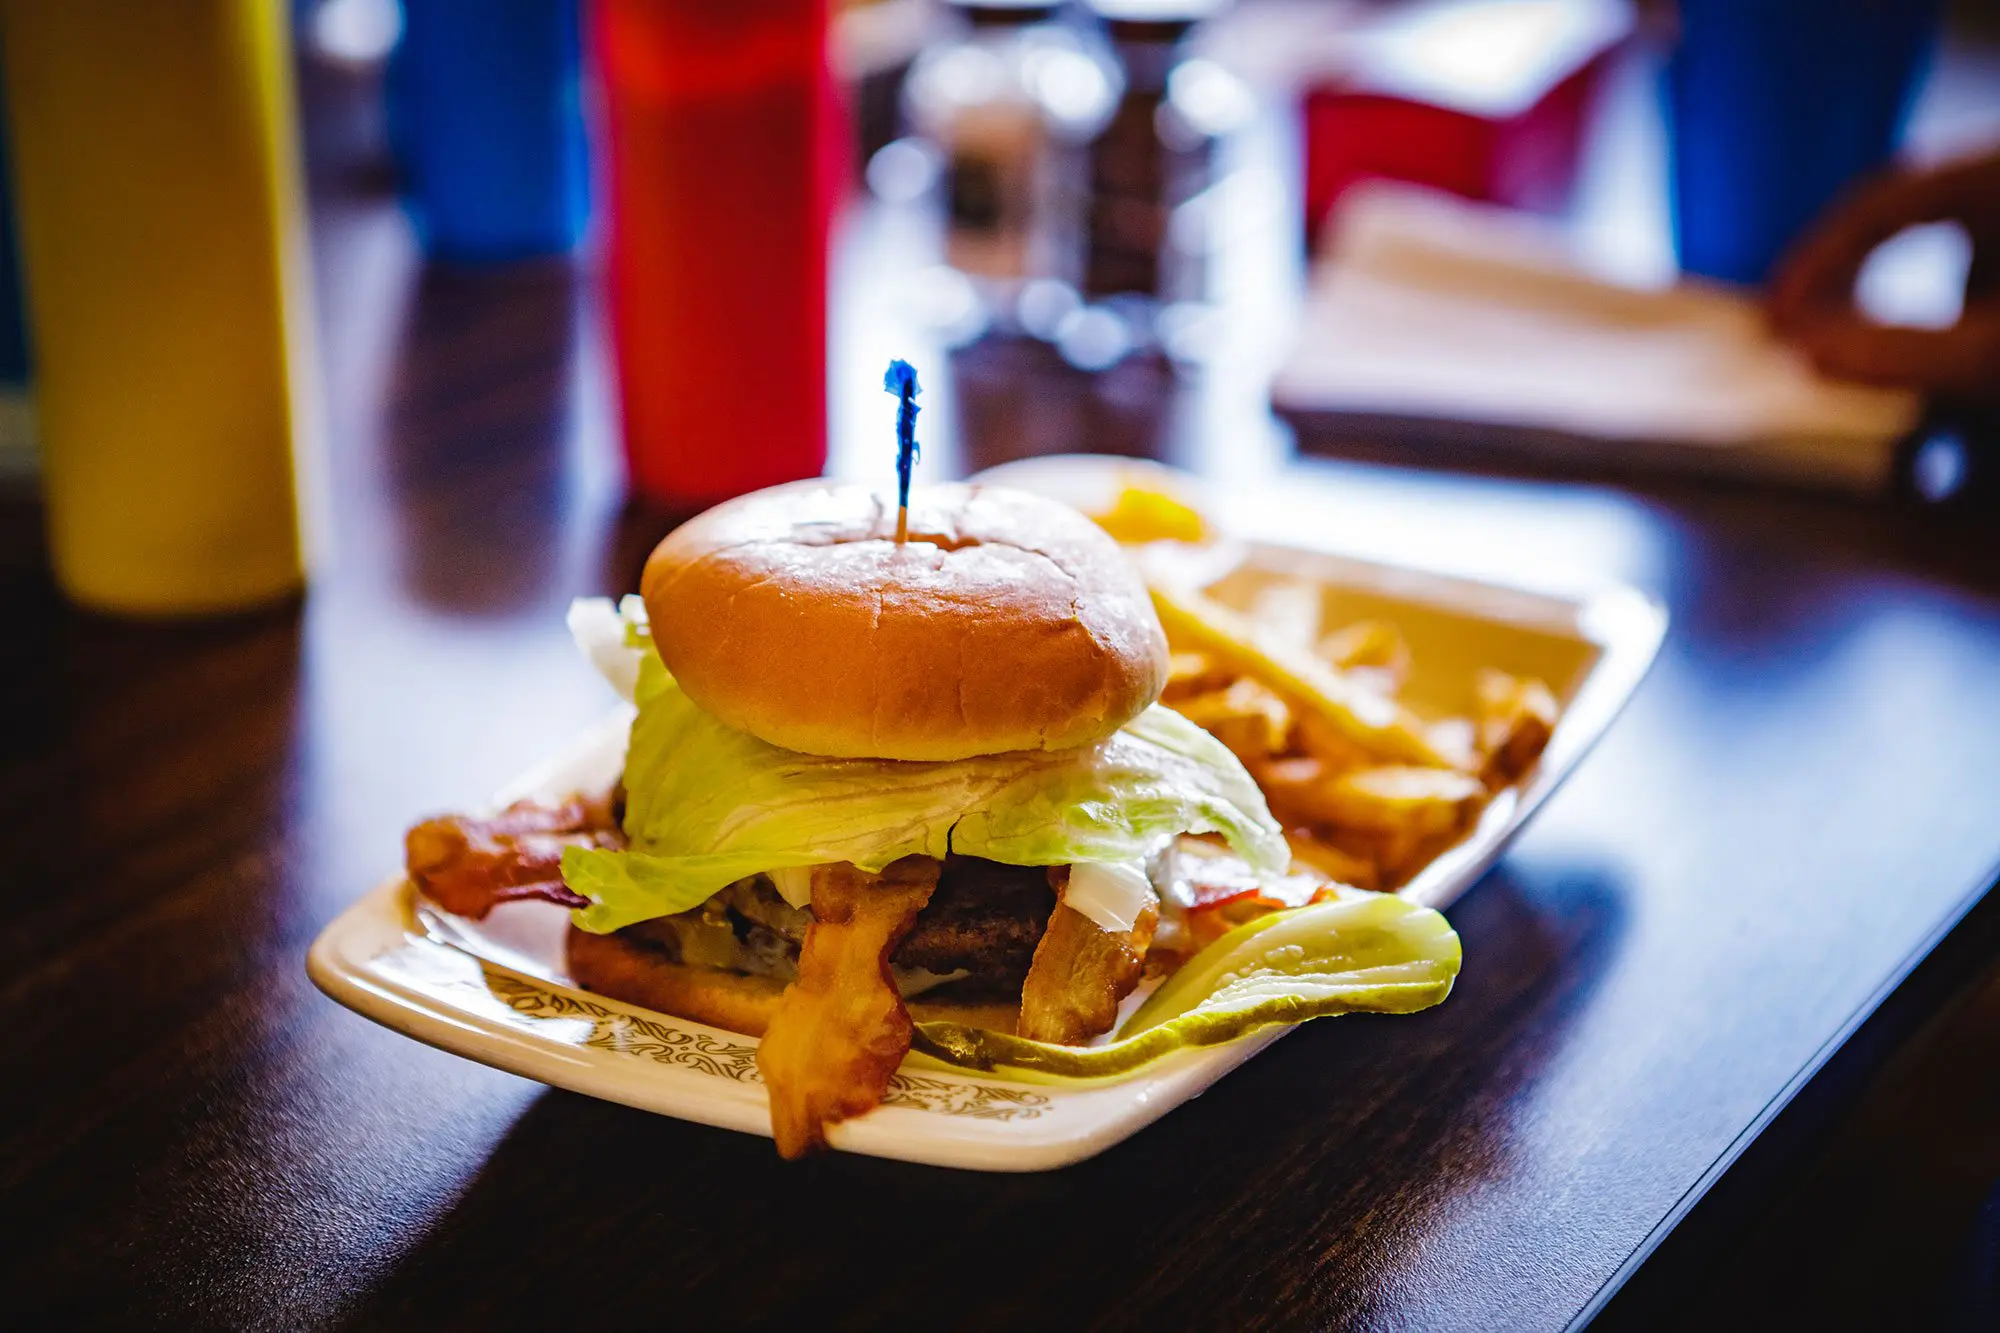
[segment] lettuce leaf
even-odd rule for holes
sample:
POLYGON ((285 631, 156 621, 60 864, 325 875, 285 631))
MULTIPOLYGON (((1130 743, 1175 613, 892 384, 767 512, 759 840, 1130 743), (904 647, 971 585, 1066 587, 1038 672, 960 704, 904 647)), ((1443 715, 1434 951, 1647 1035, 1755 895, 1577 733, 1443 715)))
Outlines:
POLYGON ((628 642, 643 647, 633 696, 639 707, 626 765, 628 851, 565 850, 563 880, 592 904, 575 915, 580 928, 600 933, 694 907, 733 880, 773 869, 845 860, 872 872, 905 855, 960 853, 1023 866, 1143 859, 1168 837, 1181 832, 1219 833, 1255 868, 1279 874, 1288 863, 1288 849, 1253 780, 1225 747, 1181 715, 1155 705, 1116 734, 1091 746, 1048 752, 1016 752, 942 763, 828 758, 787 751, 727 727, 698 708, 678 687, 627 609, 628 642))
POLYGON ((1095 1047, 1061 1046, 960 1024, 939 1022, 917 1024, 912 1049, 951 1065, 1044 1081, 1090 1080, 1123 1076, 1181 1050, 1227 1042, 1265 1028, 1346 1012, 1410 1013, 1438 1004, 1448 996, 1461 964, 1459 939, 1439 913, 1394 896, 1354 891, 1335 900, 1259 917, 1222 936, 1176 972, 1132 1015, 1114 1041, 1095 1047))

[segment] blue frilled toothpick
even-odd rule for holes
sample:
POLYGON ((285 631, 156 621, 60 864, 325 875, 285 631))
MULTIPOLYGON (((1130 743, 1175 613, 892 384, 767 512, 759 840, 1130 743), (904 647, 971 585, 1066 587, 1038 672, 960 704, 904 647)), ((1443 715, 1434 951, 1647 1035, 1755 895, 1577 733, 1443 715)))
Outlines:
POLYGON ((913 465, 921 453, 913 432, 919 408, 914 400, 921 391, 914 368, 904 360, 894 359, 889 365, 884 377, 884 390, 899 395, 900 403, 897 421, 899 498, 899 513, 895 540, 899 546, 907 539, 909 493, 913 465))

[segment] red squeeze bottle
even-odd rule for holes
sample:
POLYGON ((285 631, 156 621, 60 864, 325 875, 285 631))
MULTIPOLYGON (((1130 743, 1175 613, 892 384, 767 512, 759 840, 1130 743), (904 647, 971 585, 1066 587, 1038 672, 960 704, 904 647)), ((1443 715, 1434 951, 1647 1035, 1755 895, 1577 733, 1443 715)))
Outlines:
POLYGON ((828 0, 595 0, 594 42, 603 85, 610 219, 609 307, 630 484, 638 496, 673 507, 704 505, 762 487, 821 474, 827 458, 827 254, 842 154, 843 119, 828 59, 828 0))

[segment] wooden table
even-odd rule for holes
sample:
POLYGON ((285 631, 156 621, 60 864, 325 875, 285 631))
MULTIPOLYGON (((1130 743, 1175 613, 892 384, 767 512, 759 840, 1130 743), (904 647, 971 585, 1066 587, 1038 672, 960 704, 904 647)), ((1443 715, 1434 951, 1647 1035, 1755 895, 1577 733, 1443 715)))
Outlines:
MULTIPOLYGON (((398 861, 400 830, 418 814, 467 806, 598 714, 603 696, 561 624, 571 595, 627 588, 659 522, 621 513, 589 285, 565 266, 478 276, 421 271, 395 208, 332 158, 319 180, 317 270, 330 424, 331 557, 304 607, 200 628, 108 624, 64 609, 31 559, 32 529, 10 509, 0 585, 0 858, 13 911, 0 940, 7 1022, 0 1043, 0 1286, 10 1327, 398 1328, 827 1326, 1551 1328, 1586 1317, 1691 1208, 1685 1236, 1728 1234, 1696 1201, 1801 1091, 1994 882, 2000 847, 2000 564, 1990 528, 1755 492, 1610 488, 1288 461, 1268 417, 1224 392, 1168 393, 1143 369, 1094 385, 1003 354, 963 357, 923 420, 943 469, 1040 440, 1169 439, 1171 455, 1248 477, 1268 531, 1508 577, 1559 568, 1630 580, 1664 600, 1674 619, 1660 662, 1621 722, 1507 857, 1452 913, 1468 959, 1452 1000, 1423 1016, 1312 1024, 1123 1146, 1057 1174, 997 1178, 838 1156, 784 1166, 766 1143, 552 1091, 413 1043, 334 1006, 307 983, 301 956, 318 929, 398 861)), ((1988 909, 1965 920, 1946 955, 1985 949, 1988 909)), ((841 407, 855 423, 892 405, 877 393, 841 407)), ((844 463, 884 446, 843 427, 844 463)), ((886 332, 842 359, 878 363, 886 332)), ((321 157, 347 121, 323 116, 321 157)))

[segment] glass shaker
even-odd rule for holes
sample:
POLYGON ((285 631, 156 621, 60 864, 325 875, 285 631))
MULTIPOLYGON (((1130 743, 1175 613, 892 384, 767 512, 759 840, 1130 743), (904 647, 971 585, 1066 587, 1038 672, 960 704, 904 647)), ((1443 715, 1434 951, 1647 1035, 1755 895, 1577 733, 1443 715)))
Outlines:
POLYGON ((904 92, 905 113, 913 129, 934 148, 939 160, 945 263, 970 288, 982 311, 979 323, 1009 331, 1037 324, 1032 311, 1022 320, 1022 298, 1048 306, 1054 284, 1056 304, 1073 307, 1081 268, 1080 200, 1085 190, 1085 145, 1103 126, 1119 96, 1115 62, 1088 30, 1062 21, 1059 5, 1048 0, 949 0, 957 19, 957 35, 927 50, 914 62, 904 92))
POLYGON ((1122 66, 1123 96, 1089 150, 1082 289, 1090 306, 1071 319, 1071 330, 1059 340, 1073 360, 1105 362, 1144 345, 1177 321, 1199 313, 1208 297, 1207 257, 1210 246, 1218 143, 1254 113, 1252 97, 1235 76, 1213 62, 1190 53, 1189 39, 1199 22, 1222 9, 1227 0, 1091 0, 1122 66))

